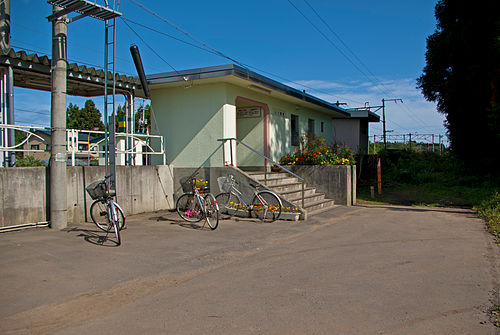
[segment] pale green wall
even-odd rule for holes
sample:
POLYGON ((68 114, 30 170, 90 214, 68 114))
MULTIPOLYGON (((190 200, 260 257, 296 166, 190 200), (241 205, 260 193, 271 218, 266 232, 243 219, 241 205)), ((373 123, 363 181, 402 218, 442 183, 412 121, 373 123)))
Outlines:
MULTIPOLYGON (((293 152, 298 148, 291 145, 291 120, 291 114, 299 116, 299 131, 300 135, 306 135, 308 127, 308 118, 315 119, 315 134, 325 138, 327 144, 332 145, 332 131, 331 116, 318 112, 314 110, 301 107, 296 110, 296 105, 276 98, 271 95, 263 94, 249 89, 227 84, 227 93, 228 103, 235 103, 238 96, 264 103, 268 105, 270 112, 270 155, 273 160, 278 161, 284 154, 293 152), (322 133, 320 127, 322 121, 324 124, 324 130, 322 133)), ((248 154, 243 157, 245 163, 251 165, 253 164, 259 166, 263 164, 262 159, 258 158, 256 154, 251 154, 254 159, 250 159, 250 154, 248 154)), ((264 153, 263 143, 263 128, 255 128, 255 135, 261 134, 259 137, 262 141, 258 143, 256 147, 259 152, 264 153)), ((238 149, 238 160, 240 166, 241 164, 242 153, 243 149, 238 149)), ((237 119, 238 124, 243 120, 250 120, 248 119, 237 119)), ((262 120, 259 126, 264 124, 262 120)), ((240 139, 240 133, 236 136, 240 139)))
MULTIPOLYGON (((276 98, 272 95, 263 94, 249 89, 226 83, 194 85, 189 88, 156 88, 151 85, 152 105, 160 133, 165 139, 165 148, 167 155, 167 164, 171 164, 177 167, 214 167, 223 165, 223 151, 217 139, 224 137, 223 125, 224 115, 223 109, 225 104, 234 105, 238 96, 260 102, 268 105, 270 112, 270 137, 271 159, 278 161, 284 154, 293 152, 298 148, 291 145, 290 125, 291 114, 299 116, 299 131, 301 136, 307 133, 309 117, 315 120, 315 135, 325 137, 327 144, 332 144, 332 120, 331 116, 309 109, 301 107, 297 110, 296 105, 276 98), (320 131, 320 123, 324 121, 324 133, 320 131)), ((237 119, 237 138, 258 151, 264 154, 264 137, 263 120, 264 110, 259 118, 237 119)), ((263 159, 242 146, 238 146, 237 159, 239 166, 263 166, 263 159)), ((155 124, 152 133, 157 133, 155 124)))
MULTIPOLYGON (((151 96, 152 105, 160 133, 165 139, 165 148, 167 156, 167 164, 171 164, 177 167, 199 167, 222 166, 223 162, 222 144, 216 140, 223 137, 223 116, 222 109, 226 101, 225 86, 221 84, 212 84, 210 85, 194 85, 189 88, 180 88, 156 89, 152 85, 151 90, 151 96)), ((153 133, 157 129, 153 124, 153 133)))

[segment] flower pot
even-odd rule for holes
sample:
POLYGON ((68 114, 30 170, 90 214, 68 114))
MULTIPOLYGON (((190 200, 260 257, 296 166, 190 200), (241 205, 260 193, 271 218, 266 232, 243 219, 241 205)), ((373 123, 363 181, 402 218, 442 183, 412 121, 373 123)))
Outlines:
POLYGON ((249 214, 248 211, 244 210, 241 210, 229 207, 226 207, 227 214, 232 215, 230 216, 244 217, 248 217, 249 214))
POLYGON ((296 221, 299 219, 300 215, 300 213, 298 212, 282 212, 279 218, 279 220, 283 220, 296 221))
POLYGON ((274 172, 281 172, 282 170, 282 168, 277 166, 273 166, 272 168, 271 166, 271 171, 274 172))

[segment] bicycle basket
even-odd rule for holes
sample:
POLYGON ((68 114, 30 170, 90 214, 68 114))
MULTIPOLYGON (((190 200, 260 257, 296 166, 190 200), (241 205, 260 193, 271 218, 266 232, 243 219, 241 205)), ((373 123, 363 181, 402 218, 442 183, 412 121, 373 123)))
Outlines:
POLYGON ((222 193, 226 193, 230 191, 232 187, 233 183, 233 181, 228 177, 224 177, 218 177, 217 180, 219 188, 222 193))
POLYGON ((180 183, 182 187, 183 192, 192 192, 193 190, 194 185, 196 181, 196 180, 191 177, 185 177, 180 179, 180 183))
POLYGON ((86 187, 86 189, 88 193, 93 200, 96 200, 104 197, 106 193, 106 185, 104 180, 100 180, 102 181, 97 181, 93 183, 86 187))

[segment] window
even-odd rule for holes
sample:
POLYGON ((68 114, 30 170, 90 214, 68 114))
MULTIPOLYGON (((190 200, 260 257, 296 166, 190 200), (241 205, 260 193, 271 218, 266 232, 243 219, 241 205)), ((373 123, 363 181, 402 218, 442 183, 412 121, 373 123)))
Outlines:
POLYGON ((293 146, 297 146, 299 145, 299 141, 298 122, 298 116, 292 114, 291 117, 291 145, 293 146))
POLYGON ((31 150, 40 150, 40 148, 38 144, 36 145, 31 145, 31 150))
POLYGON ((324 122, 321 122, 321 133, 325 132, 324 131, 324 122))
POLYGON ((308 119, 308 133, 310 133, 314 134, 315 132, 315 121, 312 119, 308 119))

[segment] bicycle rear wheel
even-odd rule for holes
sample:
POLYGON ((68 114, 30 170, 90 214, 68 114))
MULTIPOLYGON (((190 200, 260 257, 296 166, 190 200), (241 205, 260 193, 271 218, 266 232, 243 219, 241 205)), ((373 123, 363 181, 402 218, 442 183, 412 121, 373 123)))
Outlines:
POLYGON ((177 212, 182 219, 189 222, 198 222, 204 217, 202 209, 197 197, 193 194, 185 193, 177 200, 176 207, 177 212))
POLYGON ((215 197, 214 198, 213 194, 210 193, 205 196, 204 201, 205 199, 205 218, 207 223, 212 230, 214 230, 218 227, 219 217, 219 209, 218 204, 215 197))
MULTIPOLYGON (((93 222, 97 227, 105 232, 111 232, 114 228, 110 229, 109 225, 110 221, 108 215, 107 204, 105 200, 97 200, 90 206, 90 215, 93 222)), ((122 210, 117 206, 115 206, 117 213, 118 220, 117 225, 119 228, 119 230, 123 229, 125 222, 125 216, 122 210)))
POLYGON ((281 201, 277 195, 269 191, 265 190, 257 193, 253 199, 252 204, 252 212, 255 217, 265 222, 272 222, 276 220, 280 217, 282 209, 281 201))

